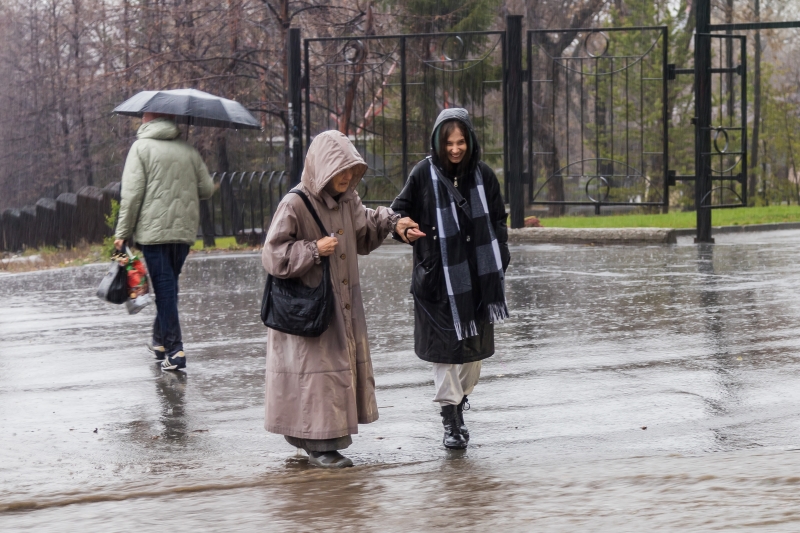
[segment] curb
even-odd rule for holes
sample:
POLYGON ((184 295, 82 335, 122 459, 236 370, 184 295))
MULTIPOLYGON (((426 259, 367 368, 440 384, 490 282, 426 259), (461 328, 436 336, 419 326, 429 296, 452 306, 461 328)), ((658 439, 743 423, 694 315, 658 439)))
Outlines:
MULTIPOLYGON (((683 228, 679 229, 665 228, 567 228, 544 227, 540 228, 529 228, 509 229, 509 243, 522 244, 587 244, 608 245, 675 244, 678 237, 692 237, 696 235, 696 228, 683 228)), ((744 233, 786 230, 800 230, 800 222, 790 222, 786 223, 777 223, 725 226, 713 226, 711 235, 720 234, 744 233)))
POLYGON ((602 245, 623 244, 676 244, 676 230, 668 228, 557 228, 547 227, 545 228, 530 228, 508 229, 509 243, 520 244, 598 244, 602 245))
MULTIPOLYGON (((712 226, 712 235, 717 234, 742 233, 753 232, 788 230, 795 230, 800 229, 800 222, 790 222, 786 223, 774 223, 746 225, 720 226, 712 226)), ((674 230, 676 237, 696 236, 696 228, 682 228, 674 230)))

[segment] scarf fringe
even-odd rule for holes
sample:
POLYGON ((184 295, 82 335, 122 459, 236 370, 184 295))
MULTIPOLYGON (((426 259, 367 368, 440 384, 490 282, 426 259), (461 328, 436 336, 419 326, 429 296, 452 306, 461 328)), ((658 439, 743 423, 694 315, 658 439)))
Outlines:
POLYGON ((474 319, 466 323, 456 322, 454 325, 456 333, 458 340, 461 340, 478 335, 477 325, 474 319))
POLYGON ((507 307, 506 302, 500 302, 498 303, 491 303, 487 305, 491 324, 492 323, 503 323, 505 319, 509 318, 509 313, 507 307))

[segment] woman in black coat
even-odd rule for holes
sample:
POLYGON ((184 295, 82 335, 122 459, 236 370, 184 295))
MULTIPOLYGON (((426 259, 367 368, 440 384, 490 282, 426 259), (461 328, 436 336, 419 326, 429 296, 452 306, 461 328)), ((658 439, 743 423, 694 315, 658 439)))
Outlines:
POLYGON ((396 213, 416 221, 423 236, 414 242, 411 292, 415 302, 415 351, 420 358, 434 364, 435 402, 440 402, 444 428, 444 446, 460 450, 468 445, 469 434, 463 420, 463 410, 480 374, 481 361, 494 354, 494 323, 509 317, 504 294, 504 274, 510 259, 507 243, 506 211, 496 176, 489 166, 480 160, 480 148, 467 111, 458 107, 441 111, 434 125, 431 137, 431 156, 416 165, 403 189, 391 206, 396 213))

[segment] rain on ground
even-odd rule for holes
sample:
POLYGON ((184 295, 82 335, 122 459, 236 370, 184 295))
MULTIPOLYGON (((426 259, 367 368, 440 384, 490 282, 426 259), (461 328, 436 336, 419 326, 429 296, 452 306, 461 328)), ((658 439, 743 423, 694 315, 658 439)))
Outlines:
POLYGON ((181 310, 189 364, 186 373, 161 372, 144 347, 153 309, 133 317, 93 296, 106 265, 0 276, 0 529, 11 531, 152 531, 178 527, 200 531, 310 531, 314 530, 389 531, 465 530, 556 531, 726 530, 747 527, 777 532, 800 529, 800 386, 800 287, 800 231, 718 236, 716 245, 692 245, 688 239, 671 246, 515 246, 506 286, 512 319, 496 329, 497 354, 486 362, 466 416, 472 439, 467 452, 448 452, 441 447, 441 423, 433 403, 431 367, 414 356, 412 305, 408 289, 412 258, 408 246, 386 246, 360 261, 381 420, 361 428, 347 454, 357 463, 355 468, 334 472, 311 470, 280 437, 263 431, 263 405, 265 330, 257 318, 264 274, 257 254, 191 256, 181 280, 181 310))

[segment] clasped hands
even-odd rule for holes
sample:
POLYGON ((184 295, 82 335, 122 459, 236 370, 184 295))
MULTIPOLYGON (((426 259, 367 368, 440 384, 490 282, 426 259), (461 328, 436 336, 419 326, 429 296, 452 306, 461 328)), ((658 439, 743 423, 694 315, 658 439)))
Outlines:
MULTIPOLYGON (((398 220, 397 224, 395 228, 395 232, 404 242, 411 243, 422 237, 427 236, 419 228, 418 224, 409 217, 405 217, 398 220)), ((338 243, 338 239, 334 237, 324 237, 316 241, 319 255, 321 257, 329 256, 333 254, 338 243)))

